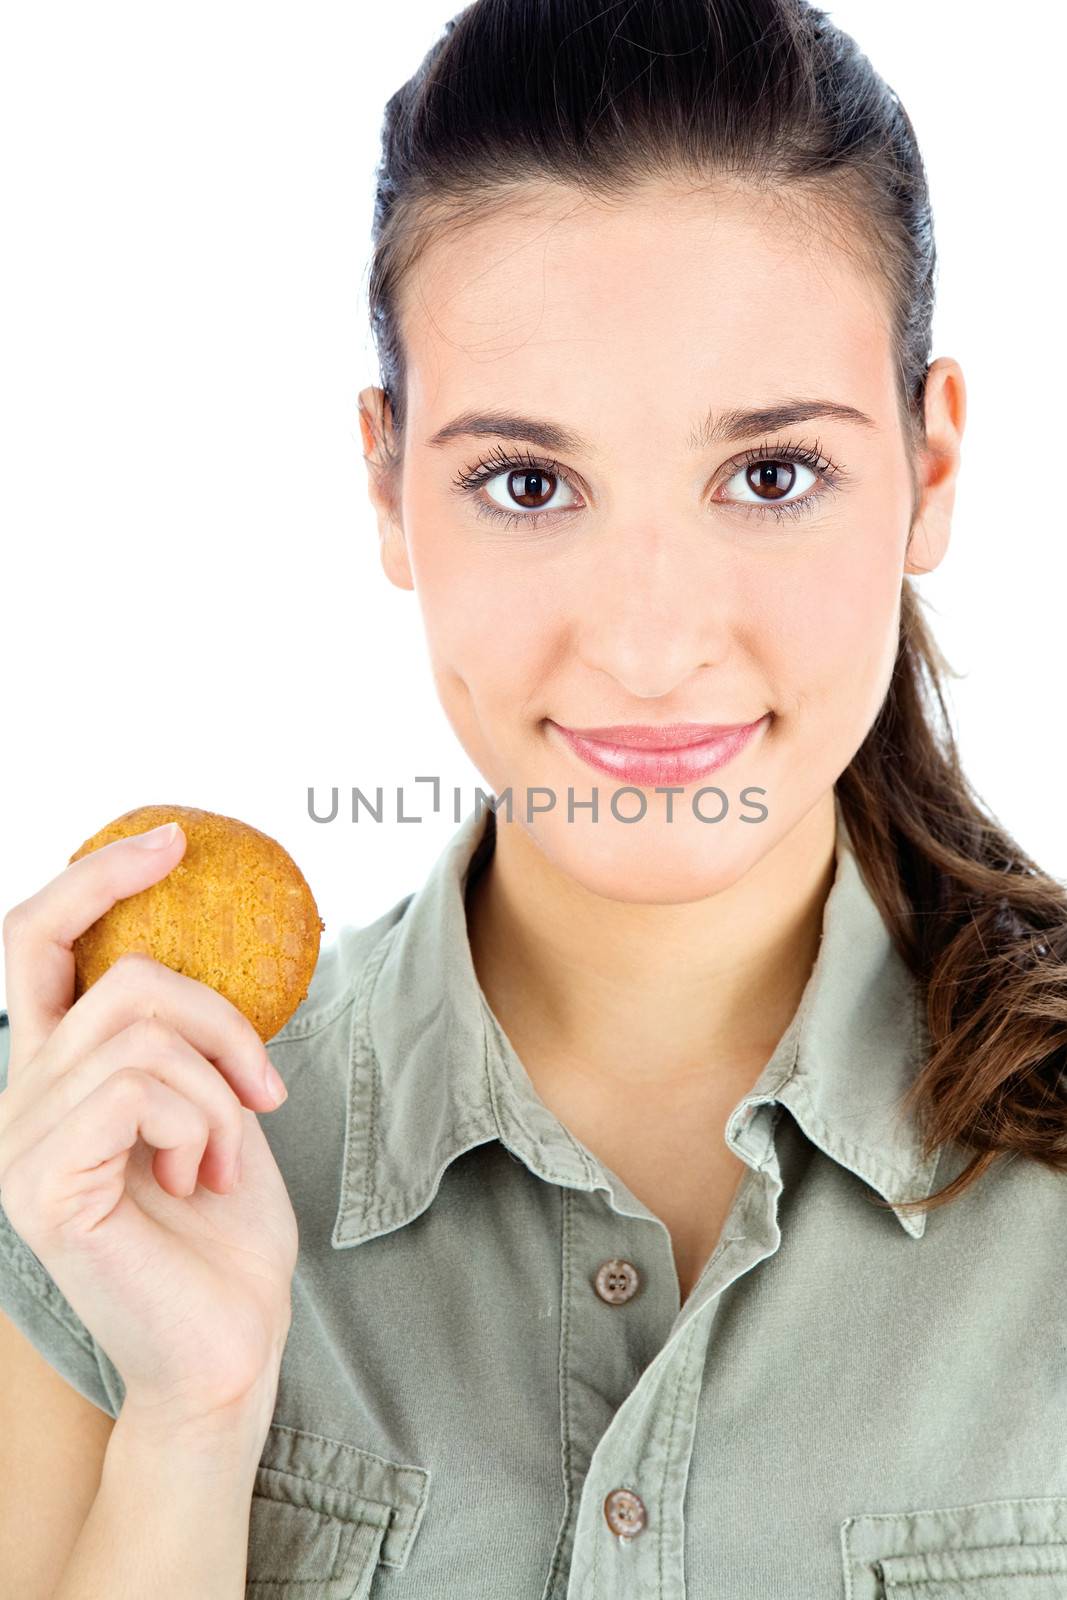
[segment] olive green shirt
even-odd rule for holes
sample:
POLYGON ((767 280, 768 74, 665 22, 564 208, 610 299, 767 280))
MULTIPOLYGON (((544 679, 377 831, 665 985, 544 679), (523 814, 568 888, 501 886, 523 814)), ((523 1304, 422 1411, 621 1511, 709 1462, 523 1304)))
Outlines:
MULTIPOLYGON (((718 1245, 683 1305, 666 1226, 542 1102, 478 987, 467 936, 463 889, 496 840, 492 812, 472 812, 447 843, 425 883, 364 927, 346 927, 322 951, 308 996, 268 1048, 291 1093, 262 1123, 291 1195, 300 1230, 291 1328, 252 1505, 247 1593, 268 1600, 631 1600, 1063 1600, 1067 1593, 1067 1181, 1023 1159, 995 1168, 959 1201, 924 1217, 874 1206, 932 1192, 967 1162, 955 1145, 926 1162, 897 1103, 927 1045, 920 1000, 863 880, 838 806, 836 869, 817 960, 796 1013, 757 1081, 732 1110, 725 1139, 747 1166, 718 1245)), ((118 1373, 0 1211, 0 1305, 78 1391, 114 1417, 124 1394, 118 1373)))

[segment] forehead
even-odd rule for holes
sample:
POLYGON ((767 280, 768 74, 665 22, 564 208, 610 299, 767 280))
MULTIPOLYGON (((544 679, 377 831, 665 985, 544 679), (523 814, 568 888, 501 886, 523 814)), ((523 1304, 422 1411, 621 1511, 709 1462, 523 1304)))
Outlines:
POLYGON ((656 184, 610 204, 591 201, 562 186, 529 186, 492 213, 431 237, 402 292, 400 313, 408 366, 408 409, 416 440, 471 402, 539 404, 594 435, 606 405, 625 411, 630 403, 647 427, 650 398, 677 427, 678 406, 740 403, 815 392, 876 409, 892 404, 892 362, 885 287, 829 209, 812 200, 802 207, 776 195, 721 189, 696 192, 656 184))

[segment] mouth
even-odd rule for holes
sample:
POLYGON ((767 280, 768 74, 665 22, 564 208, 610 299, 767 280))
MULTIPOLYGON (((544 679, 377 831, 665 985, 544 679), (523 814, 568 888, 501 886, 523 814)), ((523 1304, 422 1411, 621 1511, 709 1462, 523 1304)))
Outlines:
POLYGON ((612 725, 604 727, 576 729, 545 719, 551 734, 588 765, 634 786, 685 785, 714 771, 733 759, 770 720, 770 712, 753 722, 727 725, 710 725, 691 723, 664 725, 612 725))

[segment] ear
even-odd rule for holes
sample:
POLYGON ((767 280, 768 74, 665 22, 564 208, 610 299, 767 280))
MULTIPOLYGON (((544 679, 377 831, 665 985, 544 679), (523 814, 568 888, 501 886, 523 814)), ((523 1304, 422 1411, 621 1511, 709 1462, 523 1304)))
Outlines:
POLYGON ((908 574, 920 575, 933 570, 940 564, 948 547, 966 412, 966 389, 961 367, 953 358, 940 357, 928 369, 925 392, 926 441, 919 458, 918 507, 912 525, 904 571, 908 574))
POLYGON ((415 586, 408 559, 399 495, 400 459, 389 401, 381 388, 371 386, 361 390, 358 399, 360 424, 368 475, 368 491, 378 524, 381 562, 387 577, 398 588, 413 590, 415 586))

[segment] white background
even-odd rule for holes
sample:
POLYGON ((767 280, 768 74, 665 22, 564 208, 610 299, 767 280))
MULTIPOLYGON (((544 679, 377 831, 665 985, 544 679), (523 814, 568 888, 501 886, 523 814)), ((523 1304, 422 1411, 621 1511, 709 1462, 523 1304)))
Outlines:
MULTIPOLYGON (((357 419, 356 394, 378 376, 364 316, 373 180, 383 108, 459 5, 330 3, 36 4, 8 7, 0 41, 2 516, 3 747, 0 906, 5 910, 61 871, 72 851, 114 816, 145 803, 191 804, 245 819, 285 844, 311 882, 331 941, 342 922, 367 922, 418 885, 456 825, 449 813, 412 825, 310 821, 307 788, 396 786, 432 772, 461 787, 464 815, 480 782, 435 700, 415 595, 394 590, 380 570, 357 419)), ((933 354, 954 354, 968 379, 969 414, 952 547, 940 570, 919 582, 958 680, 951 687, 964 763, 981 796, 1047 870, 1067 878, 1067 843, 1057 783, 1062 672, 1065 485, 1058 413, 1063 368, 1062 259, 1049 241, 1062 213, 1063 7, 1011 10, 953 0, 856 0, 829 8, 900 95, 917 128, 931 182, 941 266, 933 354)))

